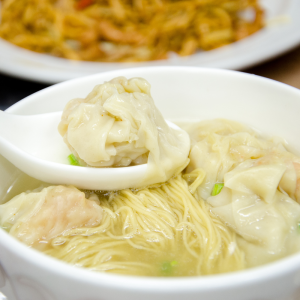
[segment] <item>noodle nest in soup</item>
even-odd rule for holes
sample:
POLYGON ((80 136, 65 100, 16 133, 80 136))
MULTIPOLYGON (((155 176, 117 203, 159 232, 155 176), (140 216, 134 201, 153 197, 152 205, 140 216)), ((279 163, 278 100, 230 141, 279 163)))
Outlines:
MULTIPOLYGON (((121 77, 99 85, 84 99, 75 99, 69 102, 65 108, 59 130, 74 156, 81 165, 95 167, 124 167, 145 162, 149 168, 147 175, 135 188, 109 192, 101 191, 80 190, 73 186, 51 186, 31 178, 26 178, 33 190, 23 192, 0 206, 0 226, 10 234, 30 247, 36 248, 51 256, 77 266, 99 271, 131 275, 156 276, 196 276, 235 271, 267 263, 294 253, 300 250, 299 222, 300 218, 300 158, 287 150, 287 144, 283 139, 262 137, 254 130, 236 122, 227 120, 208 120, 182 126, 189 133, 190 144, 186 153, 180 135, 168 126, 155 106, 150 94, 150 84, 142 78, 127 79, 121 77)), ((25 175, 14 184, 19 185, 25 175)))

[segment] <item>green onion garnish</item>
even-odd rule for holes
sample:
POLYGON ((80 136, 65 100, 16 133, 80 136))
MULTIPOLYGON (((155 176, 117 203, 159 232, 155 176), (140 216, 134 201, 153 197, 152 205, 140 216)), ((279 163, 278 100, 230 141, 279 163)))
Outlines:
POLYGON ((169 261, 163 262, 161 268, 162 274, 165 276, 169 276, 173 274, 174 268, 174 267, 178 265, 178 262, 174 260, 170 262, 169 261))
POLYGON ((224 183, 216 183, 214 186, 213 190, 211 194, 213 196, 215 196, 219 194, 224 186, 224 183))
POLYGON ((80 164, 76 157, 72 154, 71 153, 68 157, 69 163, 72 165, 76 166, 80 166, 80 164))
POLYGON ((173 268, 175 266, 179 264, 178 263, 177 261, 171 261, 170 264, 173 268))

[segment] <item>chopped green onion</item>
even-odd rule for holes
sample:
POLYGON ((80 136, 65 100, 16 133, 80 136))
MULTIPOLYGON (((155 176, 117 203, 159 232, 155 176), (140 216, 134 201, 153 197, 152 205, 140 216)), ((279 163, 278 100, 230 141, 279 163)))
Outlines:
POLYGON ((219 194, 224 186, 224 183, 216 183, 214 186, 213 190, 211 194, 213 196, 215 196, 219 194))
POLYGON ((179 264, 178 263, 177 261, 173 261, 169 264, 173 267, 175 266, 179 264))
POLYGON ((173 274, 174 268, 174 267, 178 265, 178 262, 174 260, 170 262, 168 261, 162 263, 161 270, 164 276, 171 276, 173 274))
POLYGON ((72 165, 76 166, 80 166, 80 164, 76 157, 72 154, 71 153, 68 157, 69 163, 72 165))

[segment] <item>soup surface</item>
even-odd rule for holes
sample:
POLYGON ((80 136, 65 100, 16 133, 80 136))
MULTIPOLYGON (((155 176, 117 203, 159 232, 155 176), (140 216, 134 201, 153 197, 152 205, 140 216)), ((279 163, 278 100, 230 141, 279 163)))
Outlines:
POLYGON ((135 190, 128 189, 114 192, 96 191, 80 191, 74 187, 64 186, 53 187, 24 175, 17 178, 9 190, 4 204, 0 205, 0 225, 9 233, 29 246, 74 265, 101 271, 133 275, 156 276, 195 276, 234 271, 267 263, 298 251, 300 247, 299 229, 300 213, 300 158, 287 150, 287 146, 283 138, 263 138, 253 130, 233 121, 221 120, 210 120, 184 126, 191 139, 189 162, 185 168, 172 176, 168 181, 135 190))

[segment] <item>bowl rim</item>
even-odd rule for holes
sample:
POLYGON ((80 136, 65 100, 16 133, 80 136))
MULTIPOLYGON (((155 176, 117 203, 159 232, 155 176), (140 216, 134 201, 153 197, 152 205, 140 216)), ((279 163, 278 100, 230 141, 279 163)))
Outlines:
MULTIPOLYGON (((268 281, 300 270, 300 252, 270 263, 260 266, 248 269, 220 274, 190 277, 174 277, 170 278, 123 275, 101 272, 97 272, 87 269, 75 267, 57 259, 47 255, 34 249, 29 248, 10 235, 4 230, 0 228, 0 247, 4 247, 9 251, 25 260, 36 267, 45 271, 74 280, 97 286, 101 285, 110 288, 135 291, 169 293, 199 291, 208 291, 214 289, 231 289, 238 286, 247 286, 268 281)), ((270 86, 275 86, 288 92, 294 94, 300 98, 300 90, 282 83, 255 75, 229 70, 194 67, 171 66, 161 67, 152 67, 132 68, 120 70, 124 73, 133 74, 139 70, 150 72, 164 71, 181 72, 187 72, 221 74, 228 76, 235 76, 247 78, 270 86)), ((23 104, 33 101, 40 96, 54 89, 66 88, 79 82, 100 76, 112 77, 121 71, 115 70, 107 72, 95 74, 87 76, 81 78, 77 78, 48 87, 25 98, 16 103, 7 109, 8 112, 13 112, 22 109, 23 104)))
POLYGON ((94 79, 98 77, 106 76, 110 76, 110 78, 121 76, 119 73, 134 74, 139 70, 147 71, 149 74, 154 73, 160 71, 168 71, 177 72, 175 71, 184 72, 200 73, 217 74, 224 74, 224 76, 239 77, 243 77, 253 81, 264 83, 276 87, 284 89, 288 92, 293 93, 299 96, 299 89, 297 88, 281 82, 265 77, 250 73, 244 73, 243 71, 215 68, 192 66, 142 66, 144 67, 128 68, 115 70, 93 74, 85 76, 79 77, 54 84, 40 90, 20 100, 9 107, 5 111, 10 113, 22 108, 24 102, 28 102, 35 101, 41 95, 50 91, 54 89, 63 89, 66 85, 66 87, 71 86, 83 81, 88 81, 94 79))

